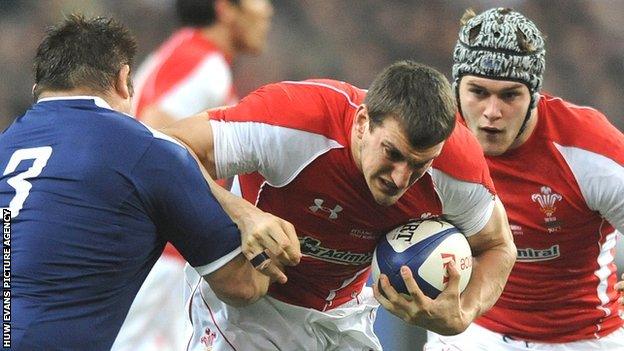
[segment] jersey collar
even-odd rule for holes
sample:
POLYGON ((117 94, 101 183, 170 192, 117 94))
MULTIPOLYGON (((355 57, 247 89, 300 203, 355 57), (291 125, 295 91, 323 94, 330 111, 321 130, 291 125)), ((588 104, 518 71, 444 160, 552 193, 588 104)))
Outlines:
POLYGON ((97 96, 60 96, 56 97, 48 97, 39 99, 36 103, 49 101, 72 100, 93 100, 95 104, 99 107, 105 108, 111 110, 112 110, 111 106, 103 99, 97 96))

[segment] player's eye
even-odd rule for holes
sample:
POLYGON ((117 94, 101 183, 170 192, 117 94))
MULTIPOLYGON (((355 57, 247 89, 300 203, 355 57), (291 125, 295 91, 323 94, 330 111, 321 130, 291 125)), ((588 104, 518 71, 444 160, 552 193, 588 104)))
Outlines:
POLYGON ((470 88, 469 91, 473 94, 479 97, 483 97, 487 96, 487 92, 483 89, 477 88, 470 88))
POLYGON ((505 100, 512 100, 519 96, 519 93, 516 91, 511 91, 502 94, 502 98, 505 100))
POLYGON ((401 154, 397 151, 388 147, 384 147, 384 150, 387 158, 392 161, 401 161, 403 158, 401 154))

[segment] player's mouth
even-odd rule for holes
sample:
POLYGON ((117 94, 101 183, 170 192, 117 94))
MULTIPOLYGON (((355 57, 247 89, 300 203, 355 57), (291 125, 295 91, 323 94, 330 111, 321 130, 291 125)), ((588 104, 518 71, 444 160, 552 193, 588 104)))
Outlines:
POLYGON ((497 128, 485 126, 486 127, 481 127, 479 128, 479 132, 485 140, 489 140, 491 142, 495 142, 499 140, 503 137, 504 133, 504 130, 497 128))
POLYGON ((489 135, 503 134, 503 130, 498 128, 485 126, 486 127, 480 127, 479 130, 489 135))

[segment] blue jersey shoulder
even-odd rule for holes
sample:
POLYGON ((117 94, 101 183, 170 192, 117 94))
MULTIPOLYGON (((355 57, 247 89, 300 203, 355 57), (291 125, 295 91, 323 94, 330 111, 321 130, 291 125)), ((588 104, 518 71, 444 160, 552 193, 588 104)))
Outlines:
POLYGON ((71 99, 56 101, 44 101, 36 104, 10 126, 0 137, 0 207, 11 207, 13 214, 12 229, 13 325, 12 335, 18 349, 40 349, 50 345, 56 348, 90 350, 109 349, 138 290, 167 241, 171 241, 194 267, 205 267, 205 273, 218 268, 214 262, 236 250, 240 245, 239 232, 212 195, 195 161, 183 147, 127 116, 97 104, 97 99, 71 99), (74 333, 70 339, 65 333, 68 329, 74 333))

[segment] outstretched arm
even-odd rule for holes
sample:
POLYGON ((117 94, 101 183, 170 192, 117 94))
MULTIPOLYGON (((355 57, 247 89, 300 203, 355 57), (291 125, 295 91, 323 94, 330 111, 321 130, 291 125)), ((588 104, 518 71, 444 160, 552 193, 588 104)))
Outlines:
MULTIPOLYGON (((214 142, 213 131, 206 111, 197 115, 180 121, 162 130, 165 133, 181 141, 192 151, 204 167, 206 172, 205 176, 216 199, 240 229, 242 237, 243 254, 250 260, 265 250, 281 264, 294 265, 298 263, 301 256, 298 239, 293 224, 261 210, 245 200, 232 194, 218 185, 213 180, 216 176, 216 165, 214 155, 214 142)), ((269 273, 280 282, 286 278, 273 266, 269 273)))
POLYGON ((255 270, 241 252, 241 243, 240 232, 213 195, 205 178, 207 174, 187 150, 171 138, 152 130, 154 138, 133 169, 130 178, 148 213, 154 221, 155 228, 161 238, 172 243, 195 270, 210 284, 217 295, 225 302, 235 305, 249 304, 266 294, 270 281, 266 270, 255 270))

